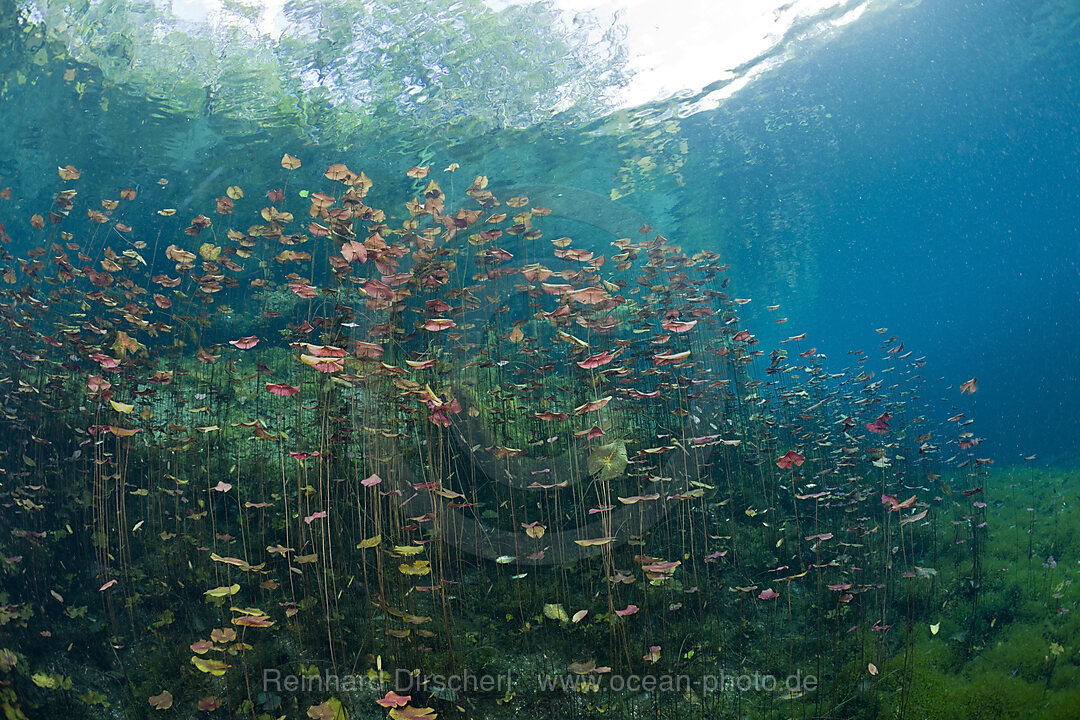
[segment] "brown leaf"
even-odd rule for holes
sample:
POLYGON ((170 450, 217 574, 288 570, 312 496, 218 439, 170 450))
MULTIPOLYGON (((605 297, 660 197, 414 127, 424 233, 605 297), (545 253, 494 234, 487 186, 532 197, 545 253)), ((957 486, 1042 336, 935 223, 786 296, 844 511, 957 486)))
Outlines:
POLYGON ((173 701, 173 697, 170 692, 164 690, 161 694, 149 697, 148 700, 149 704, 156 709, 161 710, 166 710, 172 707, 173 701))

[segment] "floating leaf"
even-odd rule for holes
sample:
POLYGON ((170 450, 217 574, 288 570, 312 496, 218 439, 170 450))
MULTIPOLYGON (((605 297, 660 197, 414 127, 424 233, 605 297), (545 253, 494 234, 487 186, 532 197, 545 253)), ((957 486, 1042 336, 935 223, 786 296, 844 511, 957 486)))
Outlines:
POLYGON ((916 522, 923 519, 927 514, 929 510, 925 509, 919 512, 918 512, 913 515, 903 518, 899 521, 901 526, 916 522))
POLYGON ((299 357, 303 363, 323 373, 332 373, 340 371, 344 369, 343 358, 328 358, 311 355, 303 354, 299 357))
POLYGON ((197 709, 206 712, 211 712, 220 708, 222 704, 221 698, 212 695, 199 699, 197 705, 197 709))
POLYGON ((612 399, 611 395, 594 401, 588 402, 574 409, 574 415, 580 415, 589 412, 597 411, 605 407, 612 399))
POLYGON ((204 594, 210 597, 217 598, 222 598, 234 595, 240 590, 240 584, 234 584, 230 586, 221 586, 205 591, 204 594))
POLYGON ((338 181, 347 181, 355 175, 343 164, 338 163, 330 165, 325 172, 324 175, 327 179, 338 181))
POLYGON ((437 716, 433 708, 423 707, 425 708, 414 708, 406 704, 404 707, 390 709, 389 717, 393 720, 434 720, 437 716))
POLYGON ((376 703, 383 707, 388 707, 388 708, 405 706, 411 699, 411 696, 407 696, 399 695, 390 689, 383 698, 376 700, 376 703))
POLYGON ((209 658, 205 658, 197 656, 192 656, 190 661, 196 668, 205 673, 208 673, 214 676, 223 676, 228 668, 231 666, 222 661, 209 658))
POLYGON ((307 716, 316 720, 332 720, 335 716, 334 708, 331 707, 329 703, 325 702, 318 705, 311 706, 307 711, 307 716))
POLYGON ((563 605, 559 604, 553 604, 549 603, 544 605, 543 610, 544 617, 564 623, 569 621, 570 619, 563 605))
POLYGON ((366 246, 362 243, 355 240, 350 240, 342 244, 340 253, 348 263, 357 262, 362 264, 367 261, 368 255, 366 246))
POLYGON ((776 460, 776 465, 781 469, 790 469, 801 466, 805 460, 804 456, 793 450, 790 450, 776 460))
POLYGON ((381 542, 381 533, 371 538, 365 539, 356 545, 356 549, 367 549, 377 547, 381 542))
POLYGON ((213 648, 213 642, 206 640, 199 640, 194 642, 189 646, 192 651, 199 655, 203 655, 204 654, 213 648))
POLYGON ((109 400, 110 404, 117 412, 126 414, 132 412, 134 408, 134 404, 129 404, 118 402, 114 400, 109 400))
POLYGON ((452 319, 446 318, 431 318, 424 323, 423 328, 429 331, 437 332, 446 330, 456 326, 456 324, 452 319))
POLYGON ((617 440, 600 446, 590 454, 587 460, 587 469, 591 475, 597 475, 600 481, 609 481, 622 475, 628 464, 628 457, 625 442, 621 440, 617 440))
POLYGON ((538 521, 532 523, 522 524, 526 534, 530 537, 538 540, 542 538, 546 531, 546 527, 538 521))
POLYGON ((246 336, 238 339, 229 341, 229 344, 233 345, 238 348, 244 350, 254 348, 258 343, 260 339, 256 336, 246 336))
POLYGON ((584 547, 601 546, 606 545, 614 541, 615 537, 602 537, 602 538, 575 540, 573 541, 580 546, 584 547))
POLYGON ((220 556, 215 553, 211 553, 211 560, 213 561, 235 566, 243 569, 247 569, 251 567, 247 562, 241 559, 232 557, 224 557, 220 556))
POLYGON ((399 571, 406 575, 427 575, 430 571, 430 562, 423 560, 417 560, 410 563, 404 563, 399 566, 399 571))
POLYGON ((172 707, 173 701, 173 696, 168 691, 164 691, 158 695, 148 697, 149 704, 157 710, 166 710, 172 707))
POLYGON ((237 634, 235 630, 231 628, 219 628, 211 631, 211 638, 214 642, 221 643, 227 643, 236 640, 237 634))
POLYGON ((39 687, 50 690, 59 688, 63 678, 59 674, 54 673, 36 672, 31 677, 32 682, 39 687))

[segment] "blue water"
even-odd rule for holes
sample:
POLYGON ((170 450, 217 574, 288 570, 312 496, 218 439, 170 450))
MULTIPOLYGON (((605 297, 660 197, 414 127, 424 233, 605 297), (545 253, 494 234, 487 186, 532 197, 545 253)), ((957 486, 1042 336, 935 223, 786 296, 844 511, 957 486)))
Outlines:
MULTIPOLYGON (((1053 26, 1052 18, 1033 17, 1034 3, 926 2, 852 34, 765 79, 733 113, 764 159, 750 172, 738 172, 727 191, 755 198, 758 219, 774 210, 794 219, 802 232, 782 232, 767 241, 791 250, 796 277, 779 291, 791 320, 787 327, 806 329, 821 351, 836 355, 852 348, 874 349, 868 329, 885 325, 928 361, 926 377, 941 378, 940 394, 959 406, 958 384, 977 376, 980 390, 962 407, 977 418, 985 451, 1007 465, 1028 454, 1067 466, 1080 433, 1076 410, 1080 397, 1076 360, 1080 335, 1075 319, 1080 308, 1080 69, 1076 29, 1038 41, 1032 22, 1053 26), (760 132, 761 115, 787 117, 798 108, 822 105, 833 117, 808 126, 793 125, 773 134, 760 132), (783 209, 791 193, 800 198, 797 208, 783 209)), ((725 122, 720 118, 695 118, 694 136, 705 140, 725 122)), ((775 288, 778 282, 742 269, 737 278, 749 287, 775 288)))

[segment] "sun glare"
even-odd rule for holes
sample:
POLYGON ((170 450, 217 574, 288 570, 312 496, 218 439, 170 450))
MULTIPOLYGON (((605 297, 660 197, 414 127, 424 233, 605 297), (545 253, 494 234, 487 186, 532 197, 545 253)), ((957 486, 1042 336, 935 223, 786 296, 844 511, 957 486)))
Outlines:
MULTIPOLYGON (((783 63, 787 53, 779 48, 794 28, 816 17, 830 17, 830 11, 853 5, 850 10, 836 18, 812 23, 799 36, 826 34, 859 18, 873 0, 855 4, 841 0, 770 0, 762 2, 723 2, 704 0, 553 0, 553 5, 565 14, 567 23, 587 27, 599 38, 613 29, 624 34, 629 53, 628 67, 632 80, 619 96, 619 107, 634 107, 680 95, 691 97, 718 83, 723 85, 686 106, 683 114, 712 108, 751 82, 756 76, 783 63)), ((171 8, 178 19, 191 22, 213 22, 225 10, 221 0, 174 0, 171 8)), ((270 38, 278 37, 287 29, 283 0, 253 0, 263 11, 254 30, 270 38)), ((485 5, 494 12, 534 0, 485 0, 485 5)))

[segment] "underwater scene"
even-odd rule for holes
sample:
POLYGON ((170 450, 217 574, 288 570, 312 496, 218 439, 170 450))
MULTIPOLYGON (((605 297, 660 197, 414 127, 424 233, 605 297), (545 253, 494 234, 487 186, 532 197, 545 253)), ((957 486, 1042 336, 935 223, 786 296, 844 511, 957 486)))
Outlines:
POLYGON ((0 0, 0 709, 3 720, 173 718, 295 719, 1080 720, 1080 46, 1080 3, 1054 0, 0 0))

